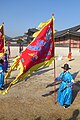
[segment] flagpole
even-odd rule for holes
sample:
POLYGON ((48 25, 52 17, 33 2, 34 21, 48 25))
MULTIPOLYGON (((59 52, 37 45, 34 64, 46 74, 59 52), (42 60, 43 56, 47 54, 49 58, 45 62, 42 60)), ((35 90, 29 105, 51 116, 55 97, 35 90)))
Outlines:
MULTIPOLYGON (((55 56, 55 45, 54 32, 54 25, 53 27, 53 33, 54 45, 54 83, 53 81, 54 85, 54 102, 56 105, 56 80, 55 82, 56 76, 56 71, 55 67, 56 69, 55 65, 56 67, 55 56)), ((53 21, 54 22, 54 12, 52 15, 53 21)), ((54 24, 55 23, 53 23, 53 24, 54 24)))
POLYGON ((10 57, 10 40, 8 40, 8 60, 10 57))

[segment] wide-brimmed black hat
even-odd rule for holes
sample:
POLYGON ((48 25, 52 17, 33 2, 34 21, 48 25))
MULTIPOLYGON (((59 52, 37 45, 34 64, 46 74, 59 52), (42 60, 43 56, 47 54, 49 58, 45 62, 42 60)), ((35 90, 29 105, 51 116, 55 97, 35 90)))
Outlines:
POLYGON ((71 69, 67 63, 66 64, 65 63, 63 67, 60 67, 66 70, 67 70, 71 69))

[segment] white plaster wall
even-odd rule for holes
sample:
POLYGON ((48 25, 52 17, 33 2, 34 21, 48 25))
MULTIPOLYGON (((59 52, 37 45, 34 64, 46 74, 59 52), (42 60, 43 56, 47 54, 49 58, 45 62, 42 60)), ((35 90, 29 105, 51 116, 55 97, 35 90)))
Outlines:
MULTIPOLYGON (((56 47, 55 50, 55 55, 58 56, 68 56, 69 50, 69 48, 67 47, 56 47)), ((80 56, 80 52, 79 48, 71 48, 72 56, 80 56)))
MULTIPOLYGON (((69 48, 67 47, 55 47, 55 56, 68 56, 69 50, 69 48)), ((16 47, 11 46, 10 48, 11 52, 11 57, 17 57, 15 56, 19 55, 19 47, 18 46, 16 47)), ((72 54, 72 56, 80 56, 79 48, 71 48, 72 54)), ((27 48, 25 47, 23 47, 23 50, 27 48)), ((6 46, 6 48, 7 48, 7 47, 6 46)))

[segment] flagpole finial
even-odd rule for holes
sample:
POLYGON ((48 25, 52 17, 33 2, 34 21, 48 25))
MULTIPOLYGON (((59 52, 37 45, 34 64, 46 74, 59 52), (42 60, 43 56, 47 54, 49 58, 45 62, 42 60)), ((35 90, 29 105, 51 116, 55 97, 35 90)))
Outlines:
POLYGON ((52 13, 52 16, 54 16, 54 13, 52 13))

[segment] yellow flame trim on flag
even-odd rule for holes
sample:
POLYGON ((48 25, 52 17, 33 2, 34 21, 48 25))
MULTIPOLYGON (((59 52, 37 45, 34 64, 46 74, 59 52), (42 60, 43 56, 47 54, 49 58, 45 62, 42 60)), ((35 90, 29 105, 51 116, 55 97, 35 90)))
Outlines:
MULTIPOLYGON (((23 67, 21 63, 19 67, 20 67, 20 69, 21 70, 20 73, 18 75, 10 84, 9 87, 5 90, 4 91, 0 91, 0 94, 3 94, 3 95, 9 92, 8 91, 12 85, 16 84, 18 82, 24 79, 24 78, 26 78, 31 75, 32 73, 35 72, 35 70, 37 70, 39 68, 43 66, 49 66, 53 62, 54 58, 51 58, 50 60, 40 63, 32 67, 27 72, 23 74, 23 67), (21 76, 20 75, 21 75, 21 76), (19 76, 20 76, 20 77, 19 76)), ((14 68, 14 66, 16 66, 16 65, 13 65, 13 68, 14 68)), ((15 63, 14 63, 15 64, 15 63)), ((7 78, 7 77, 6 78, 7 78)))
POLYGON ((44 27, 52 20, 52 18, 50 19, 45 22, 41 22, 38 26, 38 27, 40 30, 34 33, 33 35, 34 39, 37 35, 38 37, 38 35, 43 28, 44 27))
POLYGON ((53 18, 50 19, 45 22, 41 22, 38 26, 38 28, 42 29, 42 28, 48 24, 52 19, 53 18))
POLYGON ((37 37, 40 32, 40 30, 36 32, 33 34, 34 39, 36 37, 36 35, 37 37))

